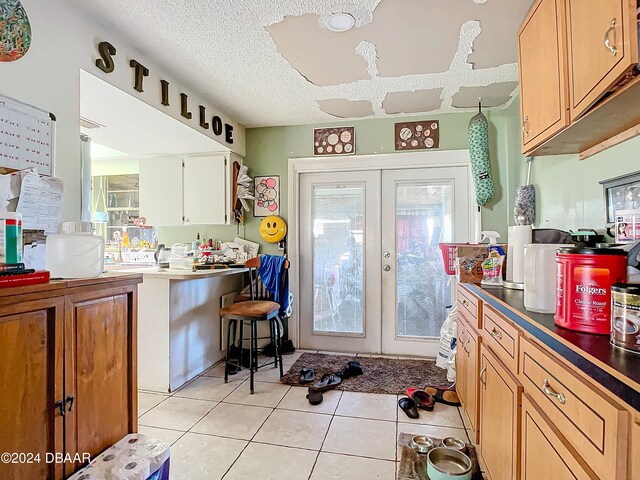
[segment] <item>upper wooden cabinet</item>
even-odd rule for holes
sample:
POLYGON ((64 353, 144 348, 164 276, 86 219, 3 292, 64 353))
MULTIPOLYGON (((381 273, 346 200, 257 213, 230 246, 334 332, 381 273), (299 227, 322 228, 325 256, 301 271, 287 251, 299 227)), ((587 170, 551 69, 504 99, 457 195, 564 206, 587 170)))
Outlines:
POLYGON ((567 0, 567 28, 571 118, 576 119, 593 105, 600 97, 638 62, 636 14, 636 0, 567 0))
POLYGON ((565 23, 565 0, 540 0, 534 6, 527 16, 519 32, 519 62, 522 138, 523 149, 527 150, 541 143, 568 125, 569 121, 567 110, 566 38, 563 29, 559 27, 565 23))
POLYGON ((522 24, 518 38, 521 99, 522 149, 524 154, 532 156, 578 153, 586 157, 633 135, 632 128, 640 123, 640 77, 625 79, 638 63, 637 0, 537 0, 522 24), (620 139, 607 140, 621 133, 620 139))

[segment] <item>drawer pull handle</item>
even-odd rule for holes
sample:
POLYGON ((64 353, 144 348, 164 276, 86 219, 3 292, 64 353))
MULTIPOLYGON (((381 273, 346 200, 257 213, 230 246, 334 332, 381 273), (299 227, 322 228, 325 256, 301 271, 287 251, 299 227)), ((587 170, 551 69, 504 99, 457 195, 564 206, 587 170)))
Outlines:
POLYGON ((616 56, 617 52, 618 54, 618 49, 613 45, 611 43, 609 39, 609 36, 612 31, 615 33, 616 24, 617 24, 615 17, 611 22, 610 26, 605 33, 604 38, 604 43, 606 47, 610 52, 612 56, 616 56))
POLYGON ((486 386, 486 380, 483 379, 483 374, 485 374, 487 370, 487 366, 483 366, 479 374, 479 378, 482 384, 486 386))
POLYGON ((461 302, 462 305, 466 307, 468 304, 469 303, 465 300, 467 299, 463 299, 461 302))
POLYGON ((542 389, 543 393, 544 393, 548 396, 556 398, 559 402, 559 403, 564 404, 566 403, 566 398, 564 394, 560 393, 558 393, 551 388, 550 387, 548 378, 544 378, 542 389))
POLYGON ((528 116, 525 116, 523 122, 522 127, 522 131, 526 139, 527 138, 529 137, 529 133, 528 129, 529 121, 528 116))
POLYGON ((489 332, 490 334, 490 335, 499 340, 503 339, 502 338, 502 333, 499 331, 495 329, 495 327, 489 332))

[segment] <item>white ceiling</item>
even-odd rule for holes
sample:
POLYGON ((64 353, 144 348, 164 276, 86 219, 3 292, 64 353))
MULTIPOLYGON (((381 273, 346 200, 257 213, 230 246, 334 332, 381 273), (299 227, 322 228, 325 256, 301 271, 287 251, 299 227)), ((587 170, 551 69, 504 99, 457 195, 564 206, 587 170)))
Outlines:
MULTIPOLYGON (((101 125, 100 128, 81 128, 81 132, 91 137, 92 141, 109 149, 136 156, 201 153, 229 150, 217 142, 127 93, 86 72, 80 71, 80 105, 81 117, 101 125)), ((108 151, 102 149, 103 154, 108 151)))
POLYGON ((475 106, 478 96, 486 96, 490 105, 505 105, 517 82, 517 60, 516 33, 533 0, 185 0, 66 0, 120 35, 163 67, 181 76, 183 80, 217 106, 248 127, 326 122, 340 117, 385 116, 395 113, 451 112, 475 106), (324 29, 322 20, 334 12, 348 12, 356 18, 356 27, 348 32, 336 33, 324 29))

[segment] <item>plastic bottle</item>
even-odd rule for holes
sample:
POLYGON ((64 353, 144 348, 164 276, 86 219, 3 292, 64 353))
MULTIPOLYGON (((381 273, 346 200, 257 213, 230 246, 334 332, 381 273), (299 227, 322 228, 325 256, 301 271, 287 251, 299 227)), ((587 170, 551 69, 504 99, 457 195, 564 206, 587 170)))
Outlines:
POLYGON ((481 242, 489 238, 489 250, 488 257, 482 262, 483 278, 480 285, 491 286, 499 286, 503 285, 502 274, 502 267, 505 256, 504 250, 497 243, 497 239, 501 237, 496 231, 483 231, 481 242))

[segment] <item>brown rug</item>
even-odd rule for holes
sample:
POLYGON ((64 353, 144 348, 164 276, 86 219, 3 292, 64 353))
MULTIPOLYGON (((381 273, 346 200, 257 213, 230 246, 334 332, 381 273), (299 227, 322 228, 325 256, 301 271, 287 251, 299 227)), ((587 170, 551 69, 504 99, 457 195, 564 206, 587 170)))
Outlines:
POLYGON ((402 394, 409 387, 417 387, 421 388, 427 385, 447 386, 451 384, 446 380, 446 371, 435 366, 435 360, 402 360, 386 358, 356 358, 349 356, 334 355, 314 353, 303 353, 281 379, 282 383, 297 386, 307 386, 300 382, 300 369, 305 368, 313 368, 316 374, 315 381, 319 380, 323 374, 337 372, 346 366, 348 361, 355 360, 359 361, 365 374, 344 380, 337 388, 346 391, 369 393, 402 394))
MULTIPOLYGON (((398 466, 398 480, 430 480, 426 473, 426 455, 420 455, 414 449, 409 446, 410 441, 414 434, 400 433, 398 439, 398 444, 401 448, 402 452, 398 466)), ((482 480, 483 478, 479 467, 476 450, 474 446, 467 443, 467 449, 465 453, 470 457, 472 465, 472 480, 482 480)), ((442 439, 434 437, 431 437, 438 446, 442 439)))

